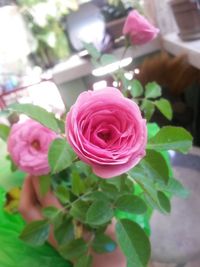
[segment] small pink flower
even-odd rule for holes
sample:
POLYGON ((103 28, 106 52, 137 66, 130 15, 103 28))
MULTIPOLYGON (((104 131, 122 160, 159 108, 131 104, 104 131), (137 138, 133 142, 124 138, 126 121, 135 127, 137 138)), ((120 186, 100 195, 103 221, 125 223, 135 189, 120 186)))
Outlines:
POLYGON ((12 159, 19 169, 32 175, 38 176, 48 174, 50 170, 48 163, 48 152, 49 146, 53 140, 57 137, 56 133, 45 127, 39 123, 30 119, 22 123, 14 124, 11 130, 8 140, 8 151, 10 154, 12 159))
POLYGON ((108 87, 98 91, 89 91, 81 93, 77 100, 68 113, 66 123, 66 133, 68 141, 80 159, 91 166, 95 174, 103 178, 110 178, 121 174, 127 171, 136 165, 145 155, 145 150, 147 139, 146 121, 142 118, 140 110, 136 103, 131 100, 124 97, 119 90, 115 88, 108 87))
POLYGON ((130 12, 125 22, 123 29, 123 34, 129 37, 130 42, 134 45, 140 45, 145 44, 149 42, 155 38, 159 32, 159 29, 158 29, 148 22, 148 20, 142 16, 136 11, 135 10, 130 12))

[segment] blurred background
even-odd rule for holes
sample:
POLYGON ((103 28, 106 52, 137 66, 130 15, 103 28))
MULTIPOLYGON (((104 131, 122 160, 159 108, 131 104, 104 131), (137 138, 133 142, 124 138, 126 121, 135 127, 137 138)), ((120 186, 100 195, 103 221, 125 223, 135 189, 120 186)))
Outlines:
MULTIPOLYGON (((194 149, 191 153, 191 157, 175 159, 174 163, 178 176, 188 173, 186 179, 182 181, 191 189, 193 198, 183 203, 188 207, 198 205, 200 198, 198 191, 199 186, 200 140, 200 0, 96 0, 90 1, 78 0, 0 0, 0 123, 9 123, 15 121, 14 117, 7 119, 5 108, 14 103, 34 103, 60 115, 74 103, 80 92, 90 89, 98 90, 106 86, 119 86, 112 80, 113 64, 118 67, 124 48, 124 40, 122 34, 122 30, 127 14, 134 8, 144 15, 161 30, 158 38, 147 44, 140 47, 133 47, 128 50, 123 61, 123 65, 126 70, 126 78, 131 80, 135 78, 145 84, 154 80, 162 86, 164 97, 168 98, 172 104, 174 113, 172 123, 163 118, 157 111, 151 120, 162 126, 170 123, 177 126, 182 126, 191 132, 194 137, 194 149), (94 66, 83 46, 83 42, 93 43, 99 51, 112 54, 117 58, 116 62, 105 62, 104 66, 100 68, 94 66), (193 177, 189 183, 187 179, 193 177)), ((173 237, 160 236, 153 233, 152 241, 155 242, 152 255, 152 267, 173 266, 200 267, 199 256, 200 258, 200 231, 197 225, 188 225, 186 230, 181 228, 182 222, 188 218, 199 222, 200 218, 199 208, 194 208, 192 214, 180 214, 180 207, 174 212, 175 219, 169 219, 170 229, 174 227, 173 237), (182 243, 174 242, 181 239, 182 243), (160 242, 163 242, 163 246, 159 246, 160 242), (166 238, 170 242, 165 242, 166 238)), ((5 161, 0 159, 0 180, 3 187, 11 188, 8 179, 5 183, 5 176, 9 176, 5 161)), ((163 220, 158 216, 153 221, 156 234, 160 225, 156 222, 163 220)), ((6 149, 4 144, 0 141, 0 158, 5 154, 6 149)), ((18 174, 15 181, 16 185, 22 177, 18 174)), ((175 207, 179 207, 179 203, 175 203, 175 207)))
MULTIPOLYGON (((174 111, 173 124, 183 126, 192 132, 195 139, 195 146, 200 144, 199 90, 198 89, 200 80, 199 76, 200 28, 199 1, 191 0, 165 0, 161 2, 157 0, 96 0, 90 1, 82 0, 70 0, 66 1, 58 0, 0 0, 0 109, 2 109, 15 102, 33 102, 55 112, 62 113, 65 106, 68 110, 81 91, 114 84, 110 75, 111 69, 95 69, 84 50, 83 42, 92 42, 99 51, 113 53, 119 60, 123 51, 124 41, 122 37, 122 30, 125 19, 130 10, 136 9, 160 28, 160 37, 150 43, 139 48, 130 49, 127 53, 124 63, 129 79, 137 78, 144 84, 150 81, 157 81, 162 87, 165 95, 172 103, 174 111), (134 54, 135 60, 131 60, 134 54)), ((168 122, 156 114, 153 120, 157 120, 160 125, 168 122)))

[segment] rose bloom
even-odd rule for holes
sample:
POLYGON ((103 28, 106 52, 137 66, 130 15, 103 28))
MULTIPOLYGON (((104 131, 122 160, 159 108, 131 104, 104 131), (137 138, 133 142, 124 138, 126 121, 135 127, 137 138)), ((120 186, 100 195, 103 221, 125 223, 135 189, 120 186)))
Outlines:
POLYGON ((156 28, 151 24, 147 21, 147 19, 142 16, 136 11, 135 10, 130 12, 125 22, 123 29, 123 34, 129 37, 130 42, 134 45, 140 45, 145 44, 149 42, 155 38, 159 32, 159 29, 156 28))
POLYGON ((108 87, 98 91, 89 91, 81 93, 76 102, 71 108, 67 116, 66 125, 66 133, 68 141, 80 159, 91 166, 95 174, 103 178, 110 178, 121 174, 127 171, 136 165, 145 155, 145 148, 147 140, 147 134, 146 121, 142 118, 140 110, 136 103, 129 99, 125 98, 119 90, 115 88, 108 87))
POLYGON ((48 151, 50 143, 58 136, 54 132, 37 122, 30 119, 22 123, 14 124, 9 135, 8 142, 8 151, 13 161, 17 166, 21 170, 35 176, 44 175, 50 173, 50 168, 48 164, 48 151))

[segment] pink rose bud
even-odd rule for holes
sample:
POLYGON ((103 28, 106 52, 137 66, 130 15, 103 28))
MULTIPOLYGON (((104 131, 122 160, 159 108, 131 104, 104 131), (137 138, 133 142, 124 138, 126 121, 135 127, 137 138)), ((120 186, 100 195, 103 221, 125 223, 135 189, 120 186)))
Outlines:
POLYGON ((148 22, 148 20, 142 16, 136 11, 135 10, 130 12, 125 22, 123 29, 123 34, 129 38, 130 42, 134 45, 140 45, 145 44, 149 42, 155 38, 159 32, 159 29, 158 29, 148 22))
POLYGON ((136 165, 145 155, 145 149, 147 141, 147 134, 146 121, 142 118, 140 110, 136 103, 129 99, 125 98, 119 90, 115 88, 108 87, 98 91, 89 91, 81 93, 76 102, 71 108, 67 116, 66 125, 66 133, 68 141, 80 159, 91 166, 95 174, 103 178, 110 178, 124 173, 136 165))
POLYGON ((45 127, 39 123, 30 119, 22 123, 14 124, 11 130, 8 140, 8 151, 13 161, 17 166, 21 170, 35 176, 44 175, 50 173, 50 168, 48 164, 48 152, 49 146, 53 140, 57 137, 57 134, 45 127))

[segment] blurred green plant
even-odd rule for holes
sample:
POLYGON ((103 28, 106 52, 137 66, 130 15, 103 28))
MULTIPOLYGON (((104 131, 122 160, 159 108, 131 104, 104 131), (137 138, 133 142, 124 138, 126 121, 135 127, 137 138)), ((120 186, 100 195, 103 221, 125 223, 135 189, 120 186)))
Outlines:
MULTIPOLYGON (((58 138, 53 141, 48 150, 48 161, 50 168, 48 175, 39 176, 39 185, 40 197, 46 195, 51 189, 61 203, 62 207, 49 206, 42 209, 43 219, 28 223, 21 233, 20 238, 29 245, 37 247, 43 245, 48 239, 51 227, 53 226, 53 233, 58 245, 57 249, 62 257, 68 261, 75 262, 74 267, 92 267, 92 261, 91 248, 97 253, 109 253, 115 250, 118 243, 126 258, 127 267, 146 267, 150 258, 151 247, 149 238, 150 232, 149 220, 154 209, 166 214, 170 214, 171 208, 170 200, 173 195, 187 198, 188 192, 174 176, 167 151, 172 150, 182 153, 187 153, 192 145, 192 135, 183 128, 174 126, 167 126, 160 128, 154 123, 149 123, 156 108, 169 120, 173 119, 172 108, 169 101, 161 97, 162 93, 161 87, 153 81, 144 86, 137 80, 127 78, 127 71, 120 67, 121 63, 112 75, 119 89, 129 100, 137 103, 147 121, 148 138, 146 148, 146 154, 135 167, 120 175, 109 179, 102 179, 93 173, 92 167, 80 160, 68 143, 65 136, 64 121, 40 107, 29 104, 16 104, 9 106, 9 112, 21 113, 37 121, 58 134, 58 138), (117 243, 107 235, 106 228, 116 222, 115 233, 117 243), (89 233, 87 241, 84 237, 85 229, 89 233)), ((108 65, 119 60, 113 55, 100 53, 92 44, 83 43, 91 57, 91 60, 95 67, 108 65)), ((9 127, 0 124, 0 137, 5 143, 9 135, 9 127)), ((119 139, 120 143, 123 135, 122 129, 124 125, 119 124, 119 139)), ((114 104, 105 106, 109 110, 114 109, 114 104)), ((114 120, 118 119, 115 112, 114 120)), ((117 150, 114 146, 114 156, 117 150)), ((124 56, 128 46, 124 49, 124 56)), ((132 145, 137 147, 137 142, 132 145)), ((107 123, 111 123, 110 117, 107 123)), ((107 146, 107 152, 111 147, 107 146)), ((7 158, 12 162, 11 157, 7 158)), ((127 107, 126 112, 130 112, 127 107)), ((104 109, 104 114, 108 114, 104 109)), ((130 140, 125 135, 126 140, 130 140)), ((134 127, 138 126, 135 122, 134 127)))
POLYGON ((111 5, 118 7, 119 6, 123 5, 124 7, 128 7, 132 8, 131 7, 136 9, 143 13, 142 11, 143 9, 143 1, 139 0, 107 0, 108 4, 111 5))
MULTIPOLYGON (((91 248, 98 253, 109 253, 115 250, 117 244, 104 232, 114 217, 117 221, 115 229, 117 241, 127 260, 127 266, 136 267, 146 267, 150 256, 150 246, 149 237, 150 231, 149 220, 154 208, 167 215, 171 211, 170 199, 172 195, 187 197, 187 192, 181 184, 174 177, 167 151, 172 149, 185 154, 192 145, 192 136, 183 128, 171 126, 160 128, 154 124, 148 123, 148 141, 146 155, 139 164, 127 172, 119 176, 108 179, 101 179, 93 173, 91 167, 78 160, 72 149, 65 139, 63 129, 63 122, 52 114, 41 108, 30 104, 16 104, 9 107, 10 111, 26 114, 56 132, 61 133, 61 137, 53 141, 49 149, 48 156, 51 173, 45 176, 40 176, 40 191, 43 196, 51 188, 63 206, 60 210, 50 205, 42 210, 45 219, 38 221, 34 221, 26 225, 20 236, 23 241, 34 246, 41 246, 48 240, 50 225, 54 225, 54 235, 58 243, 58 251, 63 258, 69 261, 76 261, 75 267, 80 267, 84 259, 84 266, 91 267, 92 263, 90 252, 91 248), (83 232, 84 228, 92 234, 88 242, 83 239, 83 232)), ((140 102, 142 106, 144 101, 149 101, 158 107, 161 94, 161 88, 155 83, 148 84, 144 89, 138 81, 133 80, 132 95, 141 97, 140 102)), ((1 137, 5 142, 10 131, 3 124, 0 129, 1 137)), ((98 54, 93 46, 87 46, 95 61, 98 54)), ((166 110, 162 110, 164 115, 171 118, 171 109, 168 102, 166 110)), ((125 94, 131 90, 125 88, 125 94)))
POLYGON ((20 11, 25 19, 28 27, 32 33, 36 41, 36 49, 34 52, 33 57, 37 64, 44 68, 52 67, 56 62, 69 56, 70 54, 70 49, 68 40, 66 34, 65 34, 61 24, 61 20, 63 16, 67 15, 70 11, 78 9, 78 0, 66 1, 57 0, 53 1, 43 0, 42 1, 36 0, 18 0, 17 3, 20 8, 20 11))

